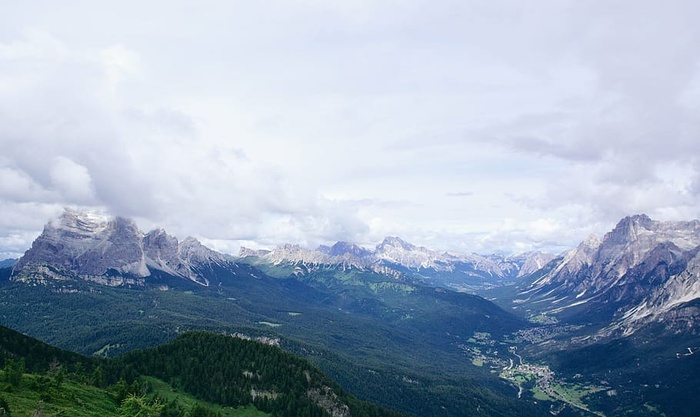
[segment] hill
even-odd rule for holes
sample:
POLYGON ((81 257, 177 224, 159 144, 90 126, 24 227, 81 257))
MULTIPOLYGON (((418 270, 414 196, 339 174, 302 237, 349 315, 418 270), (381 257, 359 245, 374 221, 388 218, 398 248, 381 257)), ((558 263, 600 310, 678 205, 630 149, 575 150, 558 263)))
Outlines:
POLYGON ((400 415, 371 404, 359 401, 345 392, 319 370, 306 361, 275 346, 234 336, 200 332, 185 333, 169 344, 108 359, 88 358, 50 346, 4 327, 0 327, 0 347, 2 362, 0 393, 0 407, 16 416, 40 409, 48 414, 79 416, 85 415, 124 416, 146 415, 177 416, 244 416, 269 414, 275 416, 378 416, 396 417, 400 415), (173 397, 172 392, 181 392, 182 396, 173 397))

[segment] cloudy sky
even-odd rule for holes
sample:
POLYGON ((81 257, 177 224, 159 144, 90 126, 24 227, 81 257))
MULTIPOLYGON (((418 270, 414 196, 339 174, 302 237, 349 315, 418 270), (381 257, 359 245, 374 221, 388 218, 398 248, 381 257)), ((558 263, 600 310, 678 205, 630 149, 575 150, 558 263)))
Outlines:
POLYGON ((519 252, 535 249, 558 251, 573 246, 592 233, 601 235, 625 215, 644 212, 659 220, 700 218, 700 1, 570 1, 564 0, 302 1, 26 1, 6 2, 0 14, 0 257, 15 256, 27 249, 47 221, 69 206, 135 218, 144 231, 159 225, 181 239, 191 234, 218 250, 235 253, 241 245, 258 248, 289 242, 310 246, 342 239, 370 246, 391 234, 430 248, 480 252, 519 252))

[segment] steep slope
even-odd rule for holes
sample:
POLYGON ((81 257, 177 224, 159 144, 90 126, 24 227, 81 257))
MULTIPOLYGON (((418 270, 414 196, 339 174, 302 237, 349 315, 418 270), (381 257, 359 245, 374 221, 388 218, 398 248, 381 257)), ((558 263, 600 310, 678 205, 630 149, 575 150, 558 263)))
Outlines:
MULTIPOLYGON (((604 323, 631 311, 651 293, 667 285, 669 278, 684 271, 688 263, 694 256, 700 243, 700 221, 680 222, 657 222, 644 215, 623 218, 614 229, 601 240, 591 237, 565 256, 558 264, 545 274, 535 274, 521 283, 515 304, 531 310, 567 317, 579 316, 583 319, 604 323)), ((686 289, 692 287, 697 274, 690 273, 685 275, 681 299, 694 296, 685 293, 686 289)))
POLYGON ((154 230, 144 235, 132 220, 119 217, 113 219, 89 213, 67 209, 58 219, 47 224, 42 233, 33 243, 31 248, 14 265, 11 279, 22 280, 43 281, 47 279, 57 279, 78 278, 108 285, 143 285, 146 277, 151 276, 155 270, 174 276, 185 278, 202 285, 208 285, 208 280, 197 270, 203 266, 228 263, 224 256, 203 246, 196 239, 189 237, 182 242, 160 230, 154 230))
POLYGON ((698 309, 698 300, 700 300, 700 252, 697 248, 690 252, 696 254, 686 263, 684 262, 676 268, 671 268, 671 274, 666 281, 650 289, 640 302, 633 307, 626 310, 618 320, 608 327, 608 331, 622 331, 623 335, 628 335, 650 323, 664 323, 668 330, 677 333, 683 332, 699 335, 700 315, 700 309, 698 309))
POLYGON ((589 401, 607 415, 658 415, 695 416, 700 405, 700 399, 693 393, 700 382, 698 370, 700 343, 700 221, 658 222, 642 214, 622 219, 615 228, 600 240, 592 236, 574 250, 523 280, 514 304, 516 308, 537 319, 547 319, 548 325, 528 335, 534 343, 524 347, 523 353, 550 364, 557 373, 615 388, 590 395, 589 401))

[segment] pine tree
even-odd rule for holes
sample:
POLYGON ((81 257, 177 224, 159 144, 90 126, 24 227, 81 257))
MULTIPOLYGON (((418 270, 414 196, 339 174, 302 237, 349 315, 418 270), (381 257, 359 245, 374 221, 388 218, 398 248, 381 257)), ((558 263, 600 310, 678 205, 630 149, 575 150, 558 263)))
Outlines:
POLYGON ((12 359, 8 359, 5 364, 4 371, 5 377, 8 382, 12 385, 16 387, 20 385, 23 375, 25 371, 25 362, 23 358, 18 361, 12 359))

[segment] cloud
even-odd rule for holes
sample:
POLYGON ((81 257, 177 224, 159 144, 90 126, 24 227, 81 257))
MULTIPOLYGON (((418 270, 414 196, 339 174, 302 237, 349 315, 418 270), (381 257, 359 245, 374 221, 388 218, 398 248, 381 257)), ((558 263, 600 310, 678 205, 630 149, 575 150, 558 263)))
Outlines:
POLYGON ((45 199, 47 192, 29 176, 24 172, 8 167, 0 168, 0 198, 20 202, 25 202, 45 199))
POLYGON ((49 172, 53 187, 62 195, 62 200, 79 204, 89 205, 94 202, 94 187, 88 169, 84 166, 64 157, 56 157, 49 172))
POLYGON ((643 211, 657 218, 697 217, 700 200, 699 120, 700 92, 699 30, 693 19, 700 6, 690 1, 615 3, 545 1, 525 5, 509 1, 328 3, 312 1, 260 3, 212 2, 205 7, 156 1, 145 4, 129 1, 94 4, 32 7, 17 3, 0 20, 0 217, 15 218, 19 226, 4 225, 0 233, 14 250, 29 230, 40 231, 42 222, 64 205, 103 209, 110 213, 135 217, 144 228, 160 226, 181 237, 192 234, 220 247, 234 250, 243 242, 267 247, 286 241, 315 245, 336 239, 372 245, 389 233, 435 248, 485 251, 551 247, 556 249, 608 228, 622 216, 643 211), (28 209, 36 218, 14 215, 28 209))

